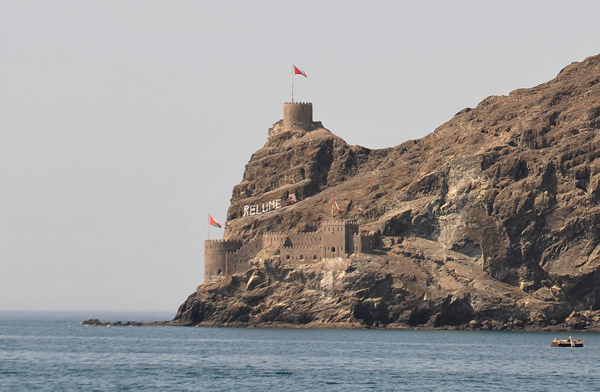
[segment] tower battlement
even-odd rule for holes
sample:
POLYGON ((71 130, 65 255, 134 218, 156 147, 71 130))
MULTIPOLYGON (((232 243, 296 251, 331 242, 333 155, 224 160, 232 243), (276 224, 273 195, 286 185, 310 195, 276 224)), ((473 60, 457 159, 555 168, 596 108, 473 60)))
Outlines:
POLYGON ((243 246, 243 242, 238 240, 205 240, 205 249, 210 250, 222 251, 229 252, 234 252, 243 246))
POLYGON ((312 103, 308 102, 284 102, 283 130, 299 130, 310 131, 312 126, 312 103))

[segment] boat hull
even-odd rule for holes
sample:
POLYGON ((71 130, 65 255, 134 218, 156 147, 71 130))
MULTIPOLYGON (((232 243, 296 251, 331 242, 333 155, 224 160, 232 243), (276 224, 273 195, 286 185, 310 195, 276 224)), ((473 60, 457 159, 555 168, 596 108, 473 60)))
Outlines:
POLYGON ((583 347, 583 342, 580 340, 575 340, 571 341, 567 340, 562 340, 554 339, 551 344, 551 347, 583 347))

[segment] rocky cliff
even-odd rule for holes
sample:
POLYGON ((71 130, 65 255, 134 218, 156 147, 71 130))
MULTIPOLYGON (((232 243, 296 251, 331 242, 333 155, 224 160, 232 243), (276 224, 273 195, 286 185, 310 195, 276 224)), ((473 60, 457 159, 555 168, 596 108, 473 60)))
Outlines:
POLYGON ((265 146, 253 154, 245 170, 242 182, 234 187, 224 238, 251 239, 267 231, 314 231, 330 214, 330 200, 335 197, 343 212, 343 218, 358 220, 362 229, 378 236, 378 249, 372 254, 353 255, 346 261, 329 260, 294 268, 280 265, 277 256, 264 251, 252 261, 252 268, 243 274, 226 277, 202 284, 181 306, 172 324, 260 325, 283 324, 318 326, 407 326, 479 328, 598 328, 600 321, 600 230, 600 55, 566 66, 555 79, 532 88, 515 90, 507 96, 489 96, 475 108, 465 108, 426 137, 381 150, 351 146, 316 122, 310 131, 283 131, 281 121, 271 128, 265 146), (285 197, 294 192, 300 202, 262 215, 243 216, 243 206, 285 197))

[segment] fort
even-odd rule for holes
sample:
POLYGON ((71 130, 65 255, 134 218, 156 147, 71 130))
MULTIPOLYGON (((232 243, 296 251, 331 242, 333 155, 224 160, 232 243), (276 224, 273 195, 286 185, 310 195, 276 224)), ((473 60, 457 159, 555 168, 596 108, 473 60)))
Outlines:
MULTIPOLYGON (((332 220, 323 222, 319 231, 292 234, 288 233, 266 233, 245 243, 238 240, 205 240, 205 279, 209 279, 219 276, 243 272, 249 268, 251 259, 255 257, 263 250, 268 250, 271 255, 279 256, 281 263, 289 265, 316 262, 330 258, 344 258, 353 253, 363 253, 372 250, 373 237, 359 234, 359 223, 352 221, 344 221, 332 220)), ((320 122, 313 122, 312 115, 312 103, 302 102, 285 102, 281 131, 310 131, 316 126, 321 126, 320 122)), ((244 207, 243 217, 266 213, 283 207, 281 199, 276 199, 266 203, 249 205, 244 207)))
POLYGON ((320 230, 315 232, 293 233, 266 233, 245 243, 237 240, 205 240, 205 281, 220 276, 244 272, 250 267, 250 260, 256 256, 264 249, 279 257, 280 261, 283 265, 292 265, 303 264, 320 261, 324 259, 340 258, 345 259, 351 254, 369 252, 373 246, 373 236, 359 233, 359 226, 357 222, 351 221, 330 220, 323 222, 320 230))

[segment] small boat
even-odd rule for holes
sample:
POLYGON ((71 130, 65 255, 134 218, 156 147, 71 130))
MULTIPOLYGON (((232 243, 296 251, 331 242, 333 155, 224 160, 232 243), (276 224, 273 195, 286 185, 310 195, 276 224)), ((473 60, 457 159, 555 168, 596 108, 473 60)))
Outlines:
POLYGON ((551 347, 583 347, 583 343, 582 340, 578 339, 573 339, 570 335, 569 338, 565 340, 562 340, 555 338, 552 340, 551 347))

